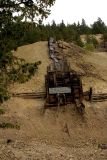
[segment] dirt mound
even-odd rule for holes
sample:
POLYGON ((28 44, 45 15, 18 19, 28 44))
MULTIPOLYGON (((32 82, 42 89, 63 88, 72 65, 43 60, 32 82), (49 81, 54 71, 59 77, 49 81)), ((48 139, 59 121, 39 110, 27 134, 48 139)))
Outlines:
POLYGON ((73 105, 65 107, 67 109, 61 108, 59 110, 55 109, 47 109, 43 115, 42 112, 42 108, 44 101, 31 100, 31 99, 27 100, 19 98, 14 98, 4 104, 5 108, 8 109, 4 118, 10 120, 11 118, 13 123, 16 118, 20 126, 20 130, 10 129, 0 130, 0 138, 1 136, 0 145, 0 151, 1 149, 0 155, 1 159, 16 159, 21 159, 23 160, 28 158, 41 160, 42 159, 46 160, 49 159, 67 160, 69 159, 78 160, 80 157, 82 160, 86 159, 90 159, 90 153, 92 159, 99 160, 106 157, 106 152, 98 148, 98 145, 102 143, 107 143, 107 135, 106 137, 107 129, 107 118, 106 120, 107 113, 107 109, 106 107, 107 103, 103 104, 103 105, 99 103, 95 104, 86 104, 87 108, 86 107, 86 112, 84 117, 82 117, 76 113, 73 105), (12 143, 6 144, 6 139, 12 139, 12 143))
POLYGON ((15 84, 10 87, 11 92, 15 92, 13 91, 20 92, 24 92, 37 91, 44 90, 45 80, 45 76, 47 69, 48 64, 49 66, 50 60, 48 57, 48 43, 46 42, 39 42, 32 44, 23 46, 18 48, 18 50, 14 53, 15 55, 16 56, 26 60, 26 62, 30 62, 30 63, 32 62, 41 61, 41 65, 40 65, 38 70, 36 74, 32 79, 27 82, 23 84, 15 84))
MULTIPOLYGON (((4 103, 1 107, 5 109, 6 113, 4 115, 0 115, 0 120, 5 119, 6 122, 17 123, 20 125, 20 130, 14 129, 0 129, 0 159, 3 160, 19 159, 24 160, 30 159, 41 160, 41 159, 48 160, 79 160, 77 159, 86 160, 97 160, 106 159, 107 155, 106 150, 102 150, 98 148, 99 144, 103 143, 107 144, 107 102, 101 103, 92 103, 84 102, 86 107, 84 116, 82 117, 78 115, 73 104, 68 106, 59 108, 48 109, 43 113, 44 100, 28 99, 23 99, 14 97, 4 103), (7 139, 12 139, 11 143, 7 144, 7 139)), ((89 89, 90 86, 94 87, 94 92, 105 92, 107 89, 107 84, 106 80, 107 76, 107 57, 106 53, 87 53, 79 47, 73 44, 66 44, 64 48, 60 47, 58 49, 60 54, 64 54, 69 62, 72 69, 80 73, 86 75, 82 77, 83 83, 83 89, 85 90, 89 89)), ((20 47, 14 55, 24 59, 28 62, 42 61, 42 62, 37 73, 30 81, 23 84, 15 84, 10 87, 11 92, 28 92, 44 90, 44 77, 47 71, 47 67, 51 62, 48 55, 48 47, 47 42, 40 42, 20 47)))
POLYGON ((57 53, 61 54, 61 53, 65 56, 69 56, 69 57, 74 55, 78 57, 81 57, 83 53, 84 55, 86 52, 84 49, 78 46, 73 43, 68 43, 63 41, 59 41, 57 42, 58 46, 57 44, 57 50, 58 50, 60 51, 57 53))
POLYGON ((67 55, 67 59, 71 67, 71 69, 75 70, 75 71, 81 75, 84 75, 80 78, 82 78, 84 90, 88 90, 90 86, 93 87, 95 93, 96 92, 107 92, 107 53, 105 52, 96 52, 88 53, 80 48, 80 51, 78 50, 79 48, 73 47, 75 48, 75 52, 71 49, 69 49, 69 50, 66 55, 67 55))
POLYGON ((72 54, 73 54, 77 55, 81 53, 84 54, 87 52, 82 48, 72 43, 70 44, 71 48, 70 46, 71 50, 70 49, 71 53, 72 54))
POLYGON ((83 84, 84 91, 89 90, 90 86, 91 88, 92 86, 95 93, 100 92, 107 92, 107 53, 105 52, 96 52, 90 53, 92 52, 87 52, 82 48, 72 43, 70 44, 62 41, 58 41, 58 46, 57 48, 58 52, 58 56, 61 57, 61 56, 66 58, 67 59, 69 64, 70 64, 70 68, 78 73, 79 74, 84 76, 81 77, 84 85, 83 84))
MULTIPOLYGON (((93 37, 99 42, 97 43, 101 44, 103 40, 103 35, 101 34, 98 34, 94 35, 90 35, 88 36, 93 37)), ((82 35, 80 36, 83 43, 86 43, 87 39, 87 35, 82 35)))

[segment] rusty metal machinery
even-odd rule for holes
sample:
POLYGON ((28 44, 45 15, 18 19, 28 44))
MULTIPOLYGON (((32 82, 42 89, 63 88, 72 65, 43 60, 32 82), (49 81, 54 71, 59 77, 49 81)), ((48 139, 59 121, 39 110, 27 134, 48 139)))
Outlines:
POLYGON ((13 93, 12 96, 17 97, 21 97, 26 99, 31 98, 35 99, 38 98, 45 98, 45 103, 44 108, 55 107, 61 106, 69 104, 74 103, 76 108, 79 112, 83 114, 84 113, 84 109, 85 107, 83 103, 83 99, 84 99, 91 102, 98 102, 107 101, 107 93, 105 93, 93 94, 92 88, 91 87, 89 91, 83 93, 83 91, 81 79, 79 74, 71 70, 70 66, 67 61, 65 57, 61 56, 63 57, 59 59, 57 55, 58 52, 55 50, 56 46, 57 43, 55 42, 54 38, 50 37, 48 42, 49 52, 49 56, 52 60, 52 64, 47 67, 47 74, 45 77, 45 85, 46 91, 39 92, 35 92, 13 93))
POLYGON ((80 77, 77 73, 72 72, 68 64, 66 59, 64 58, 63 58, 60 60, 57 58, 55 50, 55 42, 53 38, 50 38, 48 42, 50 58, 53 60, 53 64, 49 66, 48 66, 47 70, 47 74, 45 77, 46 96, 45 108, 50 107, 60 106, 65 105, 72 103, 75 103, 76 107, 81 113, 83 112, 85 107, 83 103, 82 104, 83 97, 84 99, 83 92, 82 83, 80 77))
POLYGON ((83 97, 83 93, 82 84, 79 76, 68 71, 69 72, 56 71, 50 72, 49 71, 45 78, 46 82, 45 81, 46 87, 46 99, 45 108, 55 106, 59 106, 68 104, 72 103, 72 102, 76 104, 79 110, 80 108, 81 112, 84 108, 84 105, 82 103, 83 97))

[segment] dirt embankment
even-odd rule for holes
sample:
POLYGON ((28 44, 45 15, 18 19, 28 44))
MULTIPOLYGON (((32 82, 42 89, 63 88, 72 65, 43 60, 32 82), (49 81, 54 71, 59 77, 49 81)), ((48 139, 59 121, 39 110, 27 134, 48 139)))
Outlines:
POLYGON ((107 92, 107 52, 86 52, 85 50, 78 46, 73 44, 74 43, 69 44, 65 42, 61 41, 59 41, 58 44, 59 48, 56 49, 60 52, 58 52, 58 56, 61 57, 62 55, 67 59, 69 64, 70 64, 71 69, 75 71, 81 75, 84 75, 82 76, 81 76, 83 83, 83 85, 84 91, 89 90, 90 87, 92 87, 95 93, 101 92, 99 93, 106 92, 107 92))
POLYGON ((48 64, 49 66, 50 60, 48 55, 48 51, 47 42, 38 42, 36 43, 24 46, 18 48, 18 51, 14 53, 15 55, 16 56, 26 60, 26 62, 32 63, 31 62, 41 61, 41 65, 40 65, 38 70, 34 77, 30 80, 27 82, 23 84, 15 84, 11 86, 11 91, 13 92, 17 91, 15 92, 24 92, 37 91, 44 90, 45 78, 45 76, 47 69, 48 64))
MULTIPOLYGON (((107 102, 99 103, 92 103, 84 102, 86 106, 85 113, 83 117, 77 114, 73 105, 69 105, 64 108, 63 107, 58 110, 56 109, 47 109, 44 114, 42 111, 44 103, 44 100, 26 99, 16 98, 12 98, 5 103, 0 107, 5 109, 6 113, 4 115, 0 115, 0 121, 6 121, 14 123, 18 123, 20 126, 20 130, 12 129, 0 129, 0 159, 3 160, 29 160, 27 159, 34 160, 90 160, 106 160, 107 156, 107 150, 102 150, 98 148, 98 144, 104 143, 107 144, 107 102), (6 143, 7 139, 11 139, 13 141, 8 144, 6 143)), ((84 90, 87 90, 90 86, 94 87, 94 92, 107 92, 107 57, 106 53, 87 53, 83 52, 80 48, 72 44, 71 43, 70 47, 63 49, 60 54, 65 54, 69 62, 72 69, 80 73, 85 74, 82 77, 84 90)), ((44 76, 46 73, 47 66, 50 64, 50 60, 48 57, 48 51, 47 42, 40 42, 18 48, 18 51, 14 54, 19 57, 24 58, 29 62, 40 61, 42 62, 37 73, 30 81, 23 84, 16 84, 10 87, 11 92, 27 92, 44 90, 44 76)))
MULTIPOLYGON (((103 35, 101 34, 97 34, 95 35, 89 35, 90 37, 94 37, 98 42, 100 45, 103 41, 103 35)), ((86 43, 87 41, 87 35, 82 35, 80 36, 83 43, 86 43)))

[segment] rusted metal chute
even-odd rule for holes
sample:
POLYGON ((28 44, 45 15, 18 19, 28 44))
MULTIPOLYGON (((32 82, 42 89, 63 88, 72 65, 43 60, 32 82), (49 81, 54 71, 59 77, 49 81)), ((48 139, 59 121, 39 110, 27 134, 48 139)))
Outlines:
POLYGON ((48 42, 49 49, 49 53, 51 60, 52 58, 53 63, 49 66, 48 65, 47 72, 47 76, 46 74, 45 79, 46 95, 45 108, 52 107, 60 106, 65 105, 72 103, 75 103, 77 109, 82 113, 85 107, 83 103, 82 104, 83 98, 83 92, 82 83, 79 75, 78 74, 71 71, 70 67, 67 61, 64 56, 61 57, 63 58, 59 60, 56 54, 55 49, 55 42, 54 38, 51 37, 48 42))

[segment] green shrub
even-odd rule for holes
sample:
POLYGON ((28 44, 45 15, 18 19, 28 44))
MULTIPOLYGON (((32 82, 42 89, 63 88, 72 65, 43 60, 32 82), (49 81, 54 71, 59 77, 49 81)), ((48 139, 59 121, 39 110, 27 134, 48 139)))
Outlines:
POLYGON ((9 95, 8 91, 7 90, 4 86, 0 86, 0 102, 2 103, 4 101, 8 100, 10 96, 9 95))
POLYGON ((4 128, 3 129, 7 128, 11 128, 20 129, 20 126, 19 125, 15 125, 11 123, 6 123, 2 122, 4 123, 0 123, 0 128, 4 128))
POLYGON ((42 64, 41 63, 39 60, 38 62, 32 63, 27 63, 21 64, 17 66, 17 70, 16 68, 13 68, 8 74, 8 75, 10 79, 10 81, 15 82, 23 83, 27 81, 33 76, 34 76, 34 75, 36 72, 38 68, 38 65, 42 64))
POLYGON ((94 45, 90 43, 86 43, 84 46, 84 50, 85 49, 88 51, 92 51, 90 52, 94 51, 95 48, 94 45))
POLYGON ((5 114, 5 111, 2 109, 0 109, 0 115, 5 114))
POLYGON ((95 48, 98 46, 98 42, 96 38, 94 37, 92 37, 92 42, 95 48))
POLYGON ((80 38, 80 37, 76 39, 74 43, 81 47, 85 46, 84 45, 80 38))
POLYGON ((96 48, 98 45, 98 43, 97 39, 93 36, 87 35, 86 42, 87 40, 87 44, 94 44, 92 45, 96 48))

